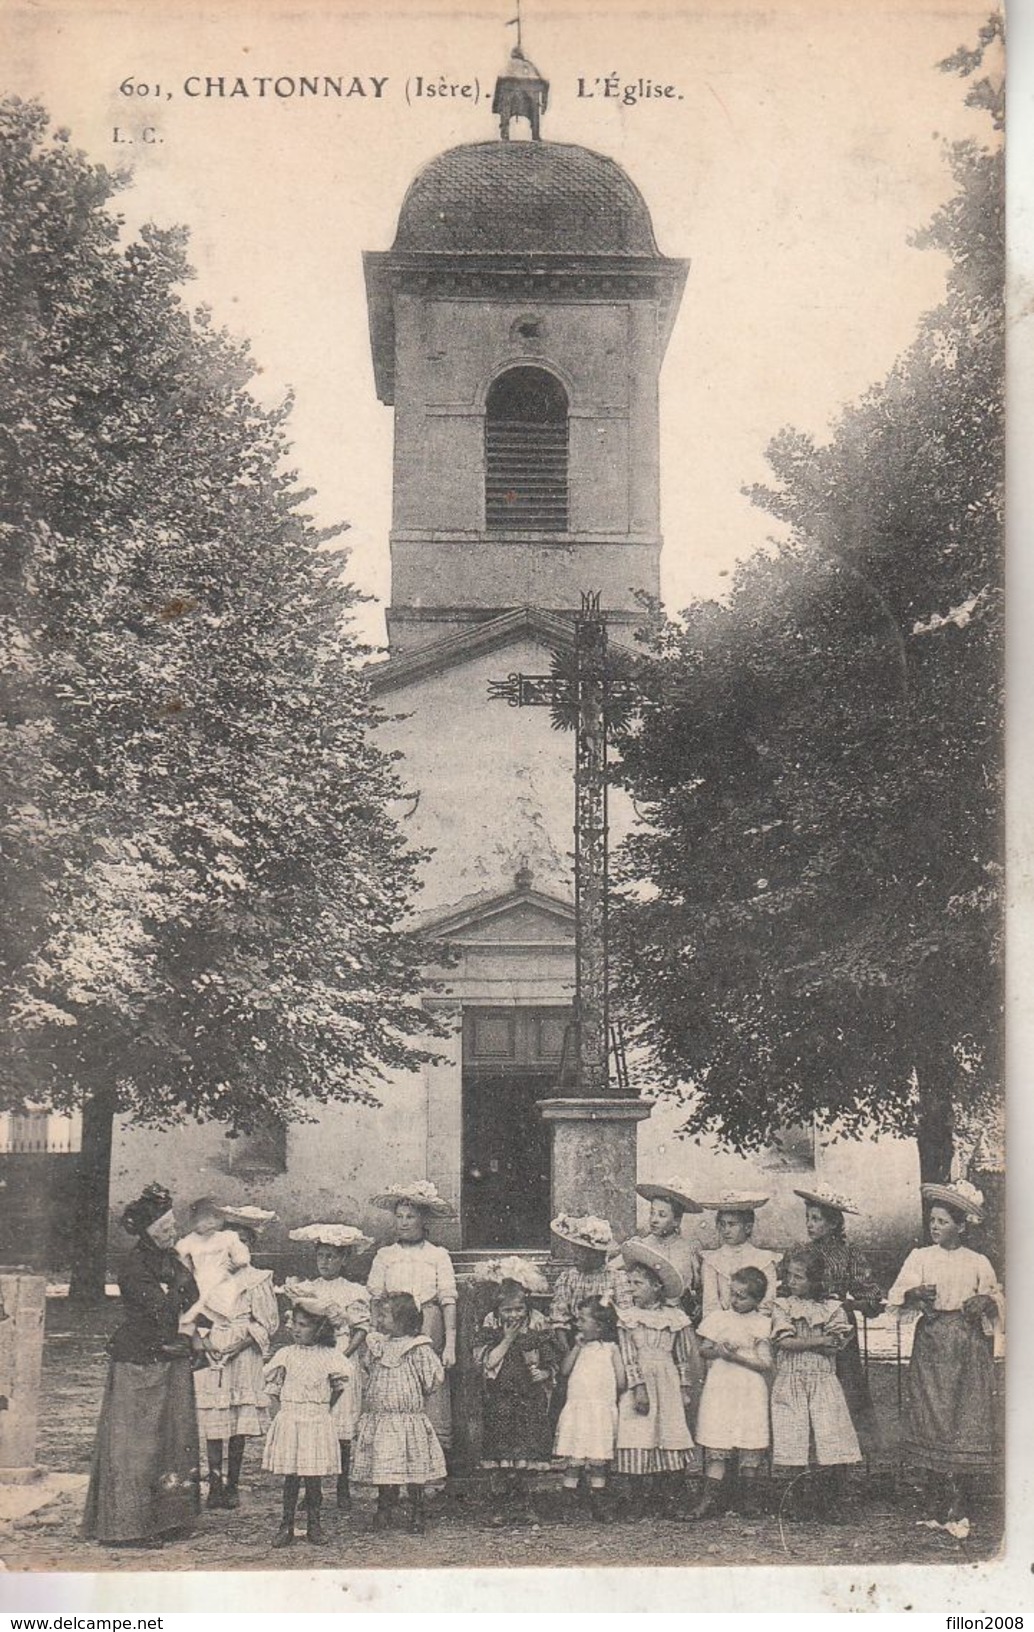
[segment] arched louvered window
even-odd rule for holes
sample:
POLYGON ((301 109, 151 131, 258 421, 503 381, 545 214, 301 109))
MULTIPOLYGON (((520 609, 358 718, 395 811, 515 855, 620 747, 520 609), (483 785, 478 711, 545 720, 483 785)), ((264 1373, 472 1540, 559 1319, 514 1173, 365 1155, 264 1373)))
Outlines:
POLYGON ((554 376, 539 368, 520 366, 507 371, 494 382, 488 394, 485 435, 486 467, 486 521, 488 529, 505 530, 567 531, 568 524, 568 399, 564 388, 554 376))

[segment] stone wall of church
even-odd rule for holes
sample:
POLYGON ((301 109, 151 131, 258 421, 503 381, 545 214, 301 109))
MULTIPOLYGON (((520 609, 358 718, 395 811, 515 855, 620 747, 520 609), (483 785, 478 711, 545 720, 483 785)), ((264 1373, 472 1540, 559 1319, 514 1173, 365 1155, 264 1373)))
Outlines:
MULTIPOLYGON (((419 907, 431 915, 512 891, 518 869, 528 869, 534 890, 571 899, 573 850, 572 737, 552 730, 548 710, 516 710, 488 699, 488 679, 515 670, 548 670, 549 653, 531 637, 385 695, 384 744, 403 753, 402 774, 418 800, 405 828, 415 846, 432 848, 419 907)), ((444 1060, 421 1073, 400 1075, 377 1088, 381 1107, 329 1106, 319 1110, 319 1121, 287 1130, 284 1171, 252 1177, 237 1170, 238 1151, 218 1127, 189 1125, 166 1133, 130 1128, 119 1130, 113 1165, 113 1205, 117 1209, 148 1180, 160 1178, 182 1203, 203 1194, 274 1207, 279 1218, 263 1245, 276 1254, 286 1250, 286 1229, 322 1215, 351 1218, 384 1235, 389 1221, 367 1204, 372 1192, 404 1176, 430 1176, 449 1199, 460 1199, 463 1088, 459 1031, 438 1046, 444 1060)), ((801 1238, 803 1213, 793 1189, 817 1178, 851 1195, 861 1211, 854 1234, 883 1252, 904 1251, 919 1228, 918 1162, 913 1142, 891 1139, 817 1144, 809 1155, 806 1139, 791 1141, 787 1152, 743 1158, 677 1137, 685 1108, 662 1100, 639 1129, 639 1177, 685 1176, 692 1193, 759 1186, 773 1197, 758 1219, 758 1239, 778 1246, 801 1238)), ((469 948, 452 982, 464 1002, 547 1005, 571 1001, 574 958, 561 945, 494 952, 490 942, 469 948)), ((614 844, 628 831, 634 816, 627 802, 615 795, 610 814, 614 844)), ((460 1245, 459 1223, 447 1221, 437 1229, 437 1238, 450 1247, 460 1245)), ((687 1221, 686 1232, 705 1241, 712 1226, 708 1218, 687 1221)), ((646 1077, 637 1090, 650 1096, 646 1077)))
POLYGON ((530 315, 527 304, 496 299, 396 296, 397 372, 391 598, 396 605, 503 608, 525 604, 559 608, 578 606, 581 589, 600 588, 606 606, 631 608, 633 587, 657 593, 659 554, 657 380, 659 364, 656 317, 653 303, 605 300, 544 304, 533 309, 540 333, 525 340, 516 327, 530 315), (505 368, 523 365, 546 366, 563 382, 569 398, 570 532, 559 537, 486 538, 484 516, 484 417, 487 388, 505 368))
MULTIPOLYGON (((381 707, 392 717, 382 730, 384 745, 403 754, 400 772, 406 785, 421 797, 404 827, 414 846, 432 848, 417 909, 422 913, 459 905, 469 897, 512 890, 516 871, 526 865, 536 888, 573 898, 573 735, 553 730, 548 709, 515 709, 488 697, 488 681, 516 671, 549 673, 552 654, 541 644, 528 638, 381 697, 381 707)), ((629 831, 633 816, 627 799, 616 791, 610 799, 610 829, 614 845, 629 831)))

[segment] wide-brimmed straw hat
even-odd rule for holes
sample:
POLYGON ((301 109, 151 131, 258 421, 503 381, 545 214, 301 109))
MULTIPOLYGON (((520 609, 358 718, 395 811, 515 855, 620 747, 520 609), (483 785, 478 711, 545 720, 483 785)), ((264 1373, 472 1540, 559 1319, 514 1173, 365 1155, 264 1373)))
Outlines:
POLYGON ((617 1248, 610 1222, 593 1215, 574 1216, 560 1214, 550 1222, 550 1231, 560 1239, 570 1244, 612 1254, 617 1248))
POLYGON ((627 1268, 638 1266, 648 1268, 660 1279, 665 1297, 671 1302, 679 1301, 685 1290, 685 1281, 676 1266, 648 1243, 641 1239, 633 1238, 621 1245, 621 1254, 627 1268))
POLYGON ((289 1240, 308 1242, 318 1245, 324 1245, 343 1250, 354 1250, 358 1252, 364 1252, 374 1245, 373 1239, 354 1226, 341 1223, 315 1223, 294 1229, 289 1232, 289 1240))
POLYGON ((940 1203, 960 1211, 968 1218, 978 1223, 984 1220, 984 1196, 978 1189, 967 1181, 961 1180, 951 1185, 945 1185, 934 1183, 923 1183, 920 1187, 923 1198, 933 1204, 940 1203))
POLYGON ((765 1205, 770 1198, 768 1195, 754 1192, 727 1191, 711 1199, 700 1198, 701 1209, 720 1211, 753 1212, 765 1205))
POLYGON ((659 1199, 664 1200, 680 1208, 683 1212, 700 1213, 703 1209, 700 1203, 689 1195, 679 1180, 674 1179, 667 1183, 644 1183, 636 1186, 637 1194, 648 1201, 659 1199))
POLYGON ((858 1214, 858 1210, 848 1198, 826 1186, 819 1185, 809 1189, 796 1189, 792 1192, 808 1204, 814 1204, 841 1213, 858 1214))
POLYGON ((431 1181, 423 1180, 404 1184, 392 1185, 370 1198, 370 1205, 392 1212, 402 1201, 438 1217, 453 1217, 454 1210, 450 1203, 438 1194, 436 1187, 431 1181))
POLYGON ((529 1260, 513 1255, 502 1258, 488 1260, 478 1264, 473 1271, 472 1280, 482 1283, 500 1284, 504 1281, 514 1281, 530 1294, 543 1295, 549 1292, 549 1283, 535 1264, 529 1260))
POLYGON ((219 1206, 218 1211, 230 1227, 238 1226, 245 1227, 258 1234, 277 1216, 275 1211, 250 1205, 219 1206))

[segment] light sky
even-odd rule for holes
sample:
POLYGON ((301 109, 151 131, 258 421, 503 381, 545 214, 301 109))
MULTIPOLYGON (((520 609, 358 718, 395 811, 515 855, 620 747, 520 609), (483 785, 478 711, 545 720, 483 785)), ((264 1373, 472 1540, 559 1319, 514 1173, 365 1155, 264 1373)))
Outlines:
MULTIPOLYGON (((759 5, 716 0, 690 8, 674 3, 564 5, 526 0, 524 47, 552 84, 544 136, 583 144, 618 159, 646 197, 661 251, 693 263, 661 378, 663 590, 672 608, 721 591, 730 567, 763 544, 773 525, 740 494, 742 484, 766 478, 765 444, 786 423, 823 435, 837 409, 882 376, 944 289, 944 261, 907 241, 951 190, 944 140, 989 135, 985 117, 964 107, 964 84, 935 65, 961 43, 972 44, 986 8, 961 0, 759 5), (623 84, 643 78, 675 85, 678 97, 624 106, 593 82, 615 71, 623 84), (598 95, 578 97, 580 75, 598 95)), ((354 579, 381 604, 388 599, 392 412, 375 399, 360 254, 390 246, 404 190, 419 167, 447 146, 494 137, 490 90, 512 39, 513 0, 454 10, 443 4, 263 6, 118 7, 97 2, 58 9, 9 3, 5 90, 39 96, 94 161, 133 163, 135 182, 120 204, 129 222, 186 223, 198 277, 190 293, 237 335, 249 338, 262 372, 255 389, 269 402, 293 386, 295 461, 320 523, 348 520, 354 579), (326 75, 360 76, 368 95, 339 100, 188 97, 186 78, 326 75), (479 85, 480 100, 406 98, 416 75, 479 85), (125 76, 163 88, 160 99, 120 96, 125 76), (112 142, 116 125, 134 144, 112 142), (388 77, 379 99, 370 79, 388 77), (150 123, 162 141, 143 142, 150 123)), ((381 638, 379 603, 363 611, 364 631, 381 638)))

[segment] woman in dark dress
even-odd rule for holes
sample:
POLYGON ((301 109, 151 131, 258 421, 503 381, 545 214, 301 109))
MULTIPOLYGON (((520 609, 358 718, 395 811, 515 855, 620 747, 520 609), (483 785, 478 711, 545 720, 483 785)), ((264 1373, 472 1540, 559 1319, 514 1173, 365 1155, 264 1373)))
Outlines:
POLYGON ((794 1193, 804 1201, 806 1232, 811 1245, 821 1257, 827 1294, 840 1300, 851 1325, 852 1334, 846 1346, 836 1353, 836 1374, 843 1391, 864 1458, 870 1461, 879 1450, 879 1435, 873 1404, 859 1346, 857 1311, 872 1319, 882 1311, 884 1297, 863 1255, 846 1240, 844 1214, 858 1212, 846 1198, 822 1186, 809 1190, 796 1189, 794 1193))
POLYGON ((199 1507, 199 1456, 190 1338, 179 1333, 180 1316, 196 1302, 199 1293, 193 1278, 172 1249, 177 1233, 169 1192, 152 1184, 122 1214, 122 1224, 138 1241, 118 1279, 125 1318, 109 1342, 111 1361, 102 1405, 82 1529, 83 1536, 108 1544, 158 1547, 165 1538, 191 1529, 199 1507))

